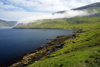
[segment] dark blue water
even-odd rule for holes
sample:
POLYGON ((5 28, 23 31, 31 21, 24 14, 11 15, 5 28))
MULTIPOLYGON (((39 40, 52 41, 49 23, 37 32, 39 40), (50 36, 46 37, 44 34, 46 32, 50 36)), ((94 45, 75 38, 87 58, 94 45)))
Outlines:
POLYGON ((2 62, 9 61, 14 58, 14 57, 19 56, 23 54, 25 54, 35 50, 37 47, 46 45, 47 44, 43 44, 47 42, 47 39, 55 38, 57 36, 64 35, 68 35, 73 33, 73 31, 71 30, 64 30, 50 29, 5 29, 7 28, 3 29, 4 28, 0 29, 0 63, 2 62))

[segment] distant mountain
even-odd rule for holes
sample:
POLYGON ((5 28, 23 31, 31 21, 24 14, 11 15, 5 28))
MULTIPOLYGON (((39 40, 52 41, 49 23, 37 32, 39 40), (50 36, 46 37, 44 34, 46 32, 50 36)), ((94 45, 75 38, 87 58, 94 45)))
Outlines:
POLYGON ((18 21, 8 21, 0 19, 0 27, 10 27, 14 26, 17 22, 18 21))
MULTIPOLYGON (((98 3, 95 3, 84 6, 78 8, 70 9, 73 10, 86 10, 90 11, 95 9, 96 10, 100 12, 100 2, 96 2, 98 3)), ((53 13, 53 15, 57 13, 65 13, 67 11, 65 10, 61 11, 60 11, 53 13)))

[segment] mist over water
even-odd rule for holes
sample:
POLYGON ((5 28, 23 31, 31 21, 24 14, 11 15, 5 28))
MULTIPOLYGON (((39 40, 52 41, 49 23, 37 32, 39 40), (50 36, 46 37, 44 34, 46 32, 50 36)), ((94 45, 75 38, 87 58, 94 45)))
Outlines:
POLYGON ((87 10, 81 11, 83 10, 67 10, 63 13, 55 13, 54 15, 52 14, 43 15, 37 16, 28 17, 20 20, 18 22, 16 25, 20 23, 26 24, 31 23, 32 23, 38 20, 49 19, 57 19, 68 18, 72 18, 77 16, 78 17, 91 15, 97 13, 98 13, 95 9, 93 13, 88 13, 88 11, 87 10))

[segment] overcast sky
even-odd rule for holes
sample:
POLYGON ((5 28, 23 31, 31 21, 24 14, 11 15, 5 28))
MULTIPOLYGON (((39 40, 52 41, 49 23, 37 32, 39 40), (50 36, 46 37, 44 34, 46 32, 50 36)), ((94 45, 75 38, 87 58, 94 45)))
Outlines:
POLYGON ((24 18, 32 16, 36 16, 41 15, 53 13, 57 11, 64 10, 68 10, 74 8, 75 8, 89 4, 97 2, 100 2, 100 0, 0 0, 0 19, 9 20, 16 20, 16 21, 21 19, 24 18))

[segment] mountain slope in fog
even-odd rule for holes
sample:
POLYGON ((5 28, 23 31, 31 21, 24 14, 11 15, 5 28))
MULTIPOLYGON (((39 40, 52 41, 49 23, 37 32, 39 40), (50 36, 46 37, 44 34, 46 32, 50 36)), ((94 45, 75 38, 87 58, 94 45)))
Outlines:
POLYGON ((71 10, 80 10, 89 9, 87 10, 92 9, 96 9, 100 8, 100 2, 96 2, 98 3, 95 3, 88 5, 81 7, 73 9, 71 10))
POLYGON ((90 22, 88 23, 92 22, 90 21, 92 19, 94 19, 94 17, 99 17, 100 15, 100 4, 99 6, 100 3, 99 2, 97 3, 92 4, 77 8, 73 9, 72 9, 71 13, 70 11, 63 10, 65 11, 60 11, 53 13, 54 16, 57 15, 61 14, 61 16, 64 15, 66 14, 64 13, 68 12, 66 15, 68 16, 66 17, 70 16, 70 13, 72 15, 77 13, 78 15, 71 17, 67 18, 62 18, 58 19, 60 18, 56 19, 48 19, 38 20, 27 24, 21 23, 20 23, 13 28, 69 28, 67 26, 70 24, 76 24, 74 23, 80 24, 78 23, 83 23, 90 22), (83 10, 83 11, 83 13, 86 11, 87 11, 89 15, 86 15, 82 14, 85 16, 79 16, 79 12, 81 13, 82 11, 80 11, 78 10, 83 10), (89 20, 87 20, 86 16, 87 17, 89 18, 90 17, 92 18, 89 20), (76 19, 73 20, 69 20, 73 18, 74 18, 76 19), (79 17, 80 17, 80 18, 76 18, 79 17), (81 18, 81 20, 79 19, 81 18), (91 14, 92 13, 94 14, 91 14))
POLYGON ((10 27, 14 26, 17 22, 18 21, 7 21, 0 19, 0 27, 10 27))
MULTIPOLYGON (((70 9, 73 10, 89 10, 89 11, 94 9, 100 12, 100 2, 96 2, 98 3, 95 3, 84 6, 78 8, 70 9)), ((67 11, 65 10, 61 11, 59 11, 52 14, 59 13, 65 13, 67 11)))

